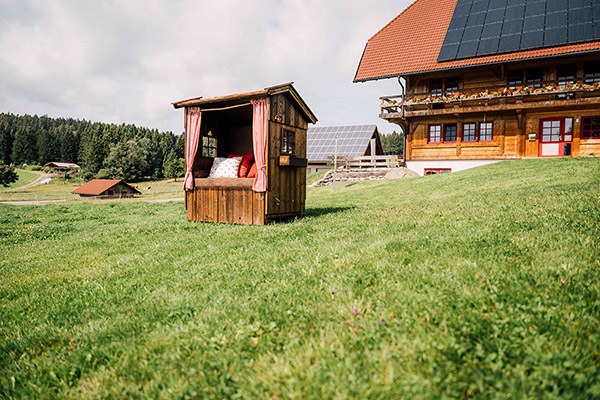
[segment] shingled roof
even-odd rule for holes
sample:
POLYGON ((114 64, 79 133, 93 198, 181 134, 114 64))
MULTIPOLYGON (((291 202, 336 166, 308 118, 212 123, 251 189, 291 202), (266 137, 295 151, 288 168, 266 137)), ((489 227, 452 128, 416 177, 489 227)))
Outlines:
POLYGON ((437 61, 458 0, 417 0, 367 41, 354 81, 359 82, 416 74, 426 72, 513 61, 598 51, 600 47, 600 40, 594 41, 499 54, 442 62, 437 61))

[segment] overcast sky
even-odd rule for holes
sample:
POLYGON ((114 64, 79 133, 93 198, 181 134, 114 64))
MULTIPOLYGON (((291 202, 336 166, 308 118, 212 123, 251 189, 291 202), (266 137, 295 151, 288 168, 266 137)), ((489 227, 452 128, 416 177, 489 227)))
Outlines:
POLYGON ((183 129, 183 110, 173 110, 171 102, 199 96, 209 97, 255 90, 291 81, 319 119, 317 126, 363 124, 377 124, 385 134, 399 128, 378 118, 380 96, 400 93, 400 87, 395 79, 355 84, 352 81, 367 40, 410 4, 409 0, 151 0, 0 0, 0 112, 81 118, 98 122, 127 123, 180 133, 183 129))

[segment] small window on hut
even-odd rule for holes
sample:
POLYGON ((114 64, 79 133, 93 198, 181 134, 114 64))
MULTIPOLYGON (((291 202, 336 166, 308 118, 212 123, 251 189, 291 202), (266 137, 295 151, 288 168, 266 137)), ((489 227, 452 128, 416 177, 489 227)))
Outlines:
POLYGON ((209 136, 205 136, 203 137, 202 138, 202 156, 205 157, 209 157, 213 158, 217 157, 217 139, 209 136))
POLYGON ((282 141, 282 148, 281 152, 284 154, 293 154, 295 149, 295 133, 292 131, 287 130, 283 130, 282 141))

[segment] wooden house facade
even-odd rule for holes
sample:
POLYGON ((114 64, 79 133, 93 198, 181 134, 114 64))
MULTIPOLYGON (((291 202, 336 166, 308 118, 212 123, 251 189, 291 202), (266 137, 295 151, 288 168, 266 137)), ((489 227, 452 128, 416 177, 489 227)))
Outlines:
POLYGON ((184 108, 186 140, 186 151, 185 204, 188 220, 197 221, 263 225, 273 219, 300 216, 305 209, 306 187, 306 133, 309 123, 315 123, 317 119, 290 82, 258 91, 210 98, 198 98, 172 103, 175 108, 184 108), (248 156, 254 161, 247 176, 227 177, 211 177, 216 159, 230 157, 234 155, 248 156))
POLYGON ((122 198, 132 198, 136 195, 140 195, 142 193, 124 181, 120 180, 98 179, 94 179, 71 192, 74 194, 78 194, 83 198, 97 198, 101 199, 122 198))
POLYGON ((567 2, 524 0, 498 2, 483 0, 418 0, 369 40, 355 78, 356 82, 397 77, 404 92, 399 95, 382 97, 380 117, 403 128, 405 135, 405 158, 408 167, 421 175, 450 172, 501 160, 537 157, 562 157, 600 155, 600 23, 593 22, 592 15, 600 12, 600 5, 592 1, 567 2), (393 38, 403 37, 402 43, 393 38), (418 30, 417 25, 428 28, 418 30))

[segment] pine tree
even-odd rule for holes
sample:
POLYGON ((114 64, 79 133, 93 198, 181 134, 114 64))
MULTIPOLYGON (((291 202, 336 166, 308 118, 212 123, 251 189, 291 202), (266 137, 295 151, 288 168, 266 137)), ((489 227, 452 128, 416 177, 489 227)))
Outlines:
POLYGON ((12 161, 16 164, 26 163, 31 164, 37 162, 37 139, 35 134, 29 126, 19 127, 15 134, 12 151, 12 161))
POLYGON ((163 168, 163 173, 166 178, 171 179, 175 179, 184 175, 185 166, 184 165, 185 162, 183 158, 178 158, 174 149, 167 155, 163 168))
POLYGON ((7 124, 0 120, 0 161, 4 162, 5 165, 10 165, 12 160, 12 152, 13 138, 12 133, 7 124))

